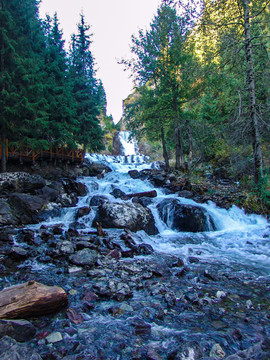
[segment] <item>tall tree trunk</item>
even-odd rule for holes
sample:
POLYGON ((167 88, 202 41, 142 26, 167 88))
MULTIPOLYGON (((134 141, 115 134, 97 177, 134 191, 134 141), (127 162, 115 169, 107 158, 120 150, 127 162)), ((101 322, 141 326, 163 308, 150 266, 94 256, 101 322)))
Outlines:
POLYGON ((1 145, 2 149, 1 166, 1 172, 6 172, 6 154, 7 156, 6 151, 6 134, 3 128, 2 129, 1 139, 2 143, 1 145))
POLYGON ((162 124, 160 124, 161 137, 162 143, 163 153, 163 157, 165 162, 166 170, 169 170, 170 169, 168 153, 167 151, 166 144, 165 140, 164 131, 162 124))
POLYGON ((184 162, 183 150, 182 141, 182 133, 181 128, 179 122, 178 113, 178 109, 177 98, 175 97, 173 101, 174 118, 174 122, 175 142, 175 169, 178 170, 180 169, 184 162))
POLYGON ((190 174, 191 168, 191 166, 193 154, 193 143, 191 127, 189 121, 187 126, 188 134, 189 149, 188 162, 188 171, 190 174))
POLYGON ((258 183, 259 178, 263 176, 263 163, 261 147, 257 113, 256 106, 255 77, 253 61, 252 45, 251 40, 250 23, 249 4, 249 0, 243 0, 244 16, 245 43, 245 50, 247 66, 247 80, 248 84, 249 106, 249 112, 251 127, 251 131, 253 150, 254 172, 254 179, 255 183, 258 183))

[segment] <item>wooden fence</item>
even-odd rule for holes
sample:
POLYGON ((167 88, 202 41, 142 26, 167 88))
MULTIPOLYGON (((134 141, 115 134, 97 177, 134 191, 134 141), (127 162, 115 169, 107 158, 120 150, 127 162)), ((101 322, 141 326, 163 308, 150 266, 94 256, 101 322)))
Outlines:
MULTIPOLYGON (((83 150, 79 149, 72 150, 65 147, 62 147, 54 149, 51 147, 47 150, 35 150, 31 147, 20 144, 16 146, 8 144, 8 140, 6 140, 6 156, 7 160, 12 159, 22 161, 32 161, 34 162, 38 160, 53 160, 58 159, 66 161, 71 160, 69 161, 76 162, 82 162, 84 157, 83 154, 83 150)), ((2 158, 2 144, 0 139, 0 158, 2 158)))

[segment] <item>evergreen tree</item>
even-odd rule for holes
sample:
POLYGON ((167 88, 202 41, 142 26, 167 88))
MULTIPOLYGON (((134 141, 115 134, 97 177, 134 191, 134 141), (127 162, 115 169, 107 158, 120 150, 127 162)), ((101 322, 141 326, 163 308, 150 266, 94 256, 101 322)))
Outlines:
POLYGON ((21 141, 22 139, 27 143, 38 145, 37 140, 42 140, 44 130, 44 126, 47 120, 43 92, 44 75, 43 68, 43 61, 42 57, 44 45, 44 38, 42 33, 38 16, 38 1, 32 0, 27 0, 23 2, 18 0, 1 0, 0 5, 0 34, 1 40, 1 83, 0 88, 1 92, 0 105, 2 117, 1 126, 1 132, 3 149, 2 164, 2 171, 5 171, 5 162, 6 162, 4 145, 6 137, 11 141, 21 141))
POLYGON ((78 26, 78 34, 72 36, 72 39, 70 55, 70 74, 73 88, 72 91, 76 104, 76 120, 77 118, 76 141, 81 144, 83 144, 84 152, 85 152, 88 146, 92 151, 95 151, 103 148, 102 138, 103 133, 98 120, 99 110, 98 85, 95 77, 94 60, 90 49, 91 39, 91 35, 88 34, 89 26, 85 24, 84 16, 81 14, 81 20, 78 26))
POLYGON ((59 28, 59 22, 56 13, 52 20, 48 15, 43 25, 46 37, 45 68, 47 79, 45 87, 45 94, 47 103, 48 121, 48 127, 46 132, 46 136, 49 143, 54 146, 67 145, 70 147, 75 147, 74 134, 76 130, 75 111, 75 104, 72 95, 71 82, 68 76, 68 61, 66 52, 64 48, 64 41, 62 38, 62 32, 59 28))

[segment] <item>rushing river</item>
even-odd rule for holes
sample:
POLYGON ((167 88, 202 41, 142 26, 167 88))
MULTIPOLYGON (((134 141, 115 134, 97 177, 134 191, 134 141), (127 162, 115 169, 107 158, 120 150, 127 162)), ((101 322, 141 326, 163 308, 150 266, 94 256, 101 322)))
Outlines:
MULTIPOLYGON (((113 157, 101 155, 87 155, 89 160, 104 163, 110 166, 114 170, 100 179, 86 177, 79 179, 88 187, 89 195, 81 198, 76 208, 67 208, 61 217, 51 219, 50 224, 64 223, 67 228, 73 222, 77 208, 89 205, 91 197, 98 195, 106 196, 110 202, 119 202, 124 201, 114 197, 111 193, 115 188, 119 188, 126 194, 157 190, 157 196, 149 206, 154 216, 156 225, 159 231, 159 235, 151 236, 147 235, 141 230, 135 236, 138 241, 143 241, 152 245, 155 250, 188 258, 192 252, 202 261, 213 263, 219 262, 233 271, 244 271, 245 267, 257 274, 264 276, 270 275, 270 247, 269 240, 266 236, 269 232, 267 220, 262 216, 251 214, 247 215, 244 211, 235 206, 228 210, 216 207, 214 203, 200 204, 211 216, 216 226, 216 231, 197 233, 190 233, 171 230, 160 218, 156 207, 162 200, 171 198, 178 199, 185 204, 198 205, 195 201, 177 197, 177 195, 165 195, 165 191, 161 188, 154 188, 150 182, 137 179, 132 179, 127 172, 132 169, 141 170, 152 166, 145 162, 145 157, 138 155, 113 157)), ((95 209, 93 208, 88 216, 83 217, 80 221, 84 230, 93 230, 92 223, 95 216, 95 209)))
MULTIPOLYGON (((35 232, 36 245, 33 249, 38 255, 34 261, 27 260, 20 265, 20 271, 11 276, 11 283, 32 278, 50 285, 60 284, 68 293, 70 311, 68 316, 66 310, 52 317, 33 321, 42 333, 32 341, 31 347, 38 347, 43 359, 89 360, 171 360, 224 359, 245 349, 252 349, 233 359, 270 359, 259 354, 266 354, 270 345, 266 342, 263 351, 258 344, 270 335, 270 301, 269 297, 270 283, 270 229, 266 219, 257 215, 249 215, 235 206, 228 210, 216 207, 214 203, 197 204, 192 200, 180 198, 175 194, 168 195, 164 189, 156 187, 157 197, 153 198, 148 206, 153 214, 158 234, 149 236, 143 230, 130 234, 137 245, 150 245, 154 251, 147 254, 118 257, 117 250, 123 248, 123 240, 127 236, 122 229, 106 229, 108 236, 98 236, 92 224, 98 207, 93 205, 89 214, 77 219, 75 215, 78 209, 89 205, 93 196, 105 196, 112 203, 124 201, 110 194, 117 188, 127 194, 138 193, 155 190, 150 182, 131 178, 127 171, 135 169, 139 171, 155 165, 146 162, 146 157, 135 154, 111 157, 102 155, 88 155, 89 162, 103 162, 113 170, 100 179, 96 177, 82 177, 78 180, 86 185, 89 194, 80 198, 76 207, 62 209, 61 216, 51 218, 42 224, 31 225, 27 227, 35 232), (183 203, 202 207, 211 217, 217 230, 197 233, 182 232, 173 230, 161 220, 156 206, 165 199, 176 199, 183 203), (98 260, 95 267, 75 268, 70 260, 70 254, 88 246, 98 252, 98 260), (41 336, 59 331, 63 340, 52 343, 41 336), (75 221, 77 234, 73 230, 75 221), (52 232, 60 227, 60 232, 52 232)), ((28 247, 20 241, 19 246, 28 247)))

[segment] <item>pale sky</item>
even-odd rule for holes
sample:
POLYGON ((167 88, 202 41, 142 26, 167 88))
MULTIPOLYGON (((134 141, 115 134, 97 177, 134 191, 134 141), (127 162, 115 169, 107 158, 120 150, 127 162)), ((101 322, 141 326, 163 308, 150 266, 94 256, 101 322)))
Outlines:
POLYGON ((132 91, 132 81, 122 65, 117 64, 117 60, 130 57, 129 47, 131 43, 131 34, 137 35, 139 29, 148 27, 156 12, 161 0, 42 0, 40 7, 40 15, 43 19, 47 13, 52 16, 56 11, 67 47, 72 33, 77 33, 77 25, 80 20, 80 13, 84 13, 86 23, 91 26, 90 32, 93 33, 91 49, 93 55, 96 61, 97 77, 102 80, 107 96, 107 112, 109 116, 111 113, 116 123, 120 120, 122 113, 122 100, 126 98, 132 91))

